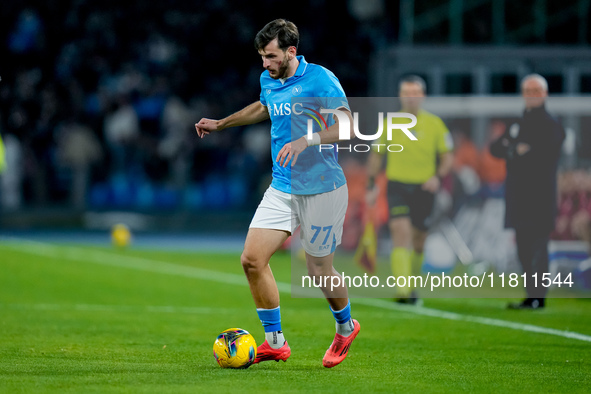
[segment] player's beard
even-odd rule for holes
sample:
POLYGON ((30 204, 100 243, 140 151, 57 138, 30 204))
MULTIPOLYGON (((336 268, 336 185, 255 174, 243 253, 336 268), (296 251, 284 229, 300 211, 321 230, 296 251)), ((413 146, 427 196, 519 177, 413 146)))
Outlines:
POLYGON ((285 56, 283 61, 282 62, 279 66, 276 76, 270 75, 273 79, 279 79, 286 78, 288 71, 289 65, 289 61, 287 56, 285 56))

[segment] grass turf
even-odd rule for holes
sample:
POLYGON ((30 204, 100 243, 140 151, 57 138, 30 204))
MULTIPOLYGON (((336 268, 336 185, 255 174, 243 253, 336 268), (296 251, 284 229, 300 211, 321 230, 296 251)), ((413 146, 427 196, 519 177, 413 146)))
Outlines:
MULTIPOLYGON (((248 330, 261 342, 263 335, 237 255, 135 250, 118 251, 106 248, 4 242, 0 247, 0 392, 233 392, 396 392, 404 390, 411 392, 587 392, 591 384, 591 343, 578 340, 469 322, 449 320, 416 314, 411 311, 386 309, 353 303, 353 315, 360 321, 362 329, 346 360, 334 369, 323 369, 321 359, 334 334, 334 321, 324 299, 298 299, 282 293, 283 327, 293 354, 287 363, 266 362, 244 370, 225 370, 218 367, 212 355, 212 344, 217 334, 227 328, 237 326, 248 330)), ((591 335, 591 302, 586 299, 553 299, 545 310, 516 312, 504 310, 505 299, 427 299, 424 306, 447 311, 517 322, 591 335)), ((277 281, 290 283, 290 255, 284 254, 273 257, 272 266, 277 281)))

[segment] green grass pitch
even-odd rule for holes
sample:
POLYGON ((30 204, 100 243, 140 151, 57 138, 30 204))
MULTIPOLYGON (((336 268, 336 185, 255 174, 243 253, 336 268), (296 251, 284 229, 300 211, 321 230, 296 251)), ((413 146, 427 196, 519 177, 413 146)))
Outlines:
MULTIPOLYGON (((217 334, 226 328, 241 327, 251 332, 259 344, 264 338, 237 254, 213 254, 156 250, 116 250, 109 248, 54 245, 2 240, 0 244, 0 393, 139 392, 170 393, 316 392, 329 393, 362 392, 588 392, 591 385, 591 342, 584 340, 591 335, 591 302, 587 299, 552 299, 543 311, 509 311, 504 309, 506 299, 426 299, 425 308, 438 311, 438 316, 417 313, 411 308, 391 309, 385 299, 374 305, 352 300, 353 315, 361 322, 361 331, 344 363, 332 369, 323 369, 321 360, 334 335, 334 321, 325 300, 292 298, 287 294, 281 293, 283 329, 292 349, 292 357, 285 363, 266 362, 243 370, 225 370, 218 367, 212 354, 212 345, 217 334), (573 339, 549 333, 528 332, 522 329, 525 325, 581 333, 584 339, 573 339), (482 317, 497 321, 519 323, 517 329, 490 324, 482 317), (481 320, 475 321, 441 317, 441 311, 450 312, 450 316, 472 316, 481 320)), ((276 255, 271 262, 276 279, 287 284, 290 280, 290 255, 276 255)))

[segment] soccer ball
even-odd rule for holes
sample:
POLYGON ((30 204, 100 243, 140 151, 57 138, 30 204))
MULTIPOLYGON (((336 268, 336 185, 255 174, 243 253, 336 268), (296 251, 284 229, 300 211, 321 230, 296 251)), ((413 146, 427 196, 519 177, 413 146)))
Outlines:
POLYGON ((245 330, 238 328, 230 328, 219 334, 216 339, 213 346, 213 354, 218 364, 223 368, 247 368, 255 361, 257 345, 253 337, 245 330))
POLYGON ((112 227, 111 232, 111 237, 112 243, 115 247, 122 248, 126 247, 130 244, 131 240, 131 233, 128 227, 124 224, 117 224, 112 227))

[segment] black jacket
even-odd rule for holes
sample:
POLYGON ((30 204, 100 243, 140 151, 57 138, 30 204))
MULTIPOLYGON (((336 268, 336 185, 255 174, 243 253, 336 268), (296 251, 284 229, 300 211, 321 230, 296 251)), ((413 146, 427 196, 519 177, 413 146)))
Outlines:
POLYGON ((564 127, 542 107, 524 110, 523 117, 516 123, 510 126, 504 134, 489 147, 492 155, 506 160, 507 174, 505 186, 506 211, 505 216, 505 226, 512 228, 525 228, 550 233, 554 227, 557 208, 556 193, 556 172, 562 144, 565 137, 564 127), (528 144, 531 149, 526 153, 520 156, 517 152, 517 145, 521 142, 528 144))

